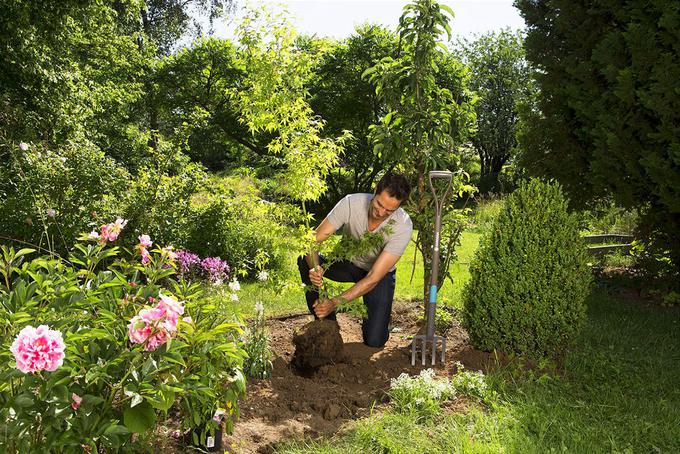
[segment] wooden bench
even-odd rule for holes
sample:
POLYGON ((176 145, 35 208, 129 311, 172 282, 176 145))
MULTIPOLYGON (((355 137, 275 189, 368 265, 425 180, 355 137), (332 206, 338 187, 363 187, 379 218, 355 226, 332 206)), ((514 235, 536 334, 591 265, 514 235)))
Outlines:
POLYGON ((634 237, 631 235, 608 233, 607 234, 587 235, 583 237, 588 247, 589 254, 595 256, 603 256, 617 251, 626 254, 631 250, 634 237))

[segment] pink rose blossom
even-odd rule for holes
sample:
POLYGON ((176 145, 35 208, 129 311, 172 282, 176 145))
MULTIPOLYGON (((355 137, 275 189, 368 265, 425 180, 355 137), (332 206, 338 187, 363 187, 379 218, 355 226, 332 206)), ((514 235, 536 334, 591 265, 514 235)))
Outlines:
POLYGON ((100 233, 98 237, 99 243, 103 245, 108 241, 110 242, 115 241, 118 237, 122 229, 126 226, 128 221, 118 217, 114 223, 107 224, 100 226, 100 233))
POLYGON ((37 329, 29 325, 23 328, 14 341, 10 349, 14 356, 16 361, 16 367, 21 371, 25 373, 32 372, 38 372, 43 370, 54 371, 63 364, 65 346, 60 332, 55 330, 50 330, 48 326, 40 325, 37 329))
POLYGON ((71 406, 74 411, 76 411, 80 406, 82 402, 82 397, 81 397, 74 393, 72 393, 72 401, 71 406))
POLYGON ((131 320, 128 326, 128 334, 131 342, 136 343, 144 343, 149 337, 151 335, 152 327, 145 322, 140 316, 134 316, 131 320))
POLYGON ((161 345, 167 341, 167 333, 164 329, 159 329, 153 333, 153 335, 149 337, 145 346, 145 351, 153 351, 161 345))
POLYGON ((159 293, 159 296, 161 300, 159 306, 161 305, 165 308, 166 312, 172 312, 178 316, 184 314, 184 308, 181 302, 178 302, 175 298, 159 293))
MULTIPOLYGON (((176 332, 179 317, 184 313, 184 306, 173 297, 159 294, 160 301, 155 307, 142 309, 137 316, 133 317, 128 326, 128 335, 132 343, 145 344, 145 350, 152 351, 167 341, 169 335, 176 332)), ((155 299, 149 297, 149 301, 153 303, 155 299)))

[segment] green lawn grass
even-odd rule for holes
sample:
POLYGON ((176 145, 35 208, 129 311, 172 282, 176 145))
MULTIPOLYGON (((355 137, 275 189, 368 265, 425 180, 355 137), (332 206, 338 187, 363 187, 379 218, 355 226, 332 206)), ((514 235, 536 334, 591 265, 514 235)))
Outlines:
POLYGON ((349 453, 388 452, 411 453, 494 452, 542 453, 549 452, 597 453, 602 452, 680 452, 680 312, 643 307, 635 303, 623 301, 600 293, 589 297, 588 323, 574 350, 567 356, 562 374, 537 377, 518 376, 515 370, 501 370, 488 376, 499 395, 498 401, 491 409, 478 409, 442 416, 432 421, 417 424, 412 417, 390 410, 353 423, 347 433, 319 442, 298 442, 281 448, 280 453, 349 453))
MULTIPOLYGON (((564 452, 586 453, 613 452, 680 452, 680 311, 646 307, 598 291, 588 298, 588 319, 585 329, 566 358, 560 374, 529 376, 508 368, 491 373, 487 378, 500 397, 491 408, 472 408, 465 412, 443 415, 430 421, 415 423, 413 417, 390 410, 376 412, 370 417, 351 423, 346 432, 320 441, 298 441, 279 448, 282 453, 386 453, 516 452, 523 453, 564 452)), ((461 308, 461 289, 469 277, 468 266, 484 229, 499 207, 498 201, 488 205, 485 212, 475 216, 476 226, 464 232, 457 250, 458 259, 451 269, 454 282, 446 282, 440 293, 440 300, 461 308)), ((263 301, 269 314, 305 311, 305 306, 301 288, 279 291, 258 283, 243 285, 239 301, 232 304, 248 316, 256 300, 263 301)), ((398 265, 396 299, 419 301, 422 297, 422 264, 419 257, 412 283, 410 279, 415 250, 412 243, 398 265)))

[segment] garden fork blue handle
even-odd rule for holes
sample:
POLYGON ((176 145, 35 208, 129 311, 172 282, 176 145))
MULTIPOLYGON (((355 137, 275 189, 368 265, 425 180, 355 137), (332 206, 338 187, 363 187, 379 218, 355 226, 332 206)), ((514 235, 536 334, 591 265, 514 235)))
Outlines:
POLYGON ((431 343, 432 359, 432 365, 435 365, 436 351, 436 347, 440 340, 442 345, 441 354, 441 360, 443 363, 445 358, 446 340, 443 336, 434 336, 435 322, 436 302, 437 298, 440 250, 441 216, 443 208, 453 184, 453 176, 452 172, 446 171, 429 171, 429 184, 433 194, 435 205, 435 217, 434 238, 430 285, 429 301, 427 305, 427 328, 426 335, 415 336, 412 343, 412 365, 415 365, 416 351, 418 342, 422 340, 422 365, 426 364, 426 353, 428 350, 428 343, 431 343), (448 183, 442 196, 439 199, 433 183, 433 178, 447 179, 448 183))

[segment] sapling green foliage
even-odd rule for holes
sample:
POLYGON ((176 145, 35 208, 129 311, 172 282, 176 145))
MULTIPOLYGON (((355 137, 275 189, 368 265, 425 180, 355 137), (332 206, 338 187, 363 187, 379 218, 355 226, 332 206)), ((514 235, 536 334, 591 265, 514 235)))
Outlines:
POLYGON ((396 57, 385 57, 363 73, 376 87, 376 92, 388 111, 370 129, 376 153, 393 158, 412 183, 412 190, 407 207, 417 233, 416 247, 421 252, 425 269, 423 284, 423 296, 426 300, 429 293, 434 236, 431 225, 434 215, 434 200, 427 180, 429 171, 447 169, 453 171, 451 198, 444 201, 442 216, 439 287, 444 283, 462 227, 462 214, 452 206, 455 198, 474 191, 474 187, 467 184, 468 176, 462 171, 460 150, 473 133, 475 119, 473 94, 466 89, 468 76, 461 65, 452 78, 457 82, 456 87, 446 88, 438 86, 437 79, 444 57, 443 35, 451 36, 450 19, 454 15, 449 7, 431 0, 416 0, 404 7, 397 31, 400 45, 396 57))
POLYGON ((238 39, 240 43, 239 54, 243 64, 248 70, 241 87, 228 89, 226 94, 235 100, 241 111, 240 121, 254 134, 264 132, 276 135, 267 145, 267 149, 276 157, 280 169, 273 178, 277 182, 278 190, 300 201, 317 200, 326 189, 325 178, 329 171, 336 166, 344 141, 351 136, 346 133, 337 138, 324 138, 322 131, 325 124, 321 118, 315 116, 308 102, 309 94, 305 85, 312 75, 314 56, 297 48, 295 44, 297 33, 283 13, 276 14, 263 9, 257 9, 248 12, 237 29, 238 39))
MULTIPOLYGON (((343 261, 350 261, 368 254, 383 247, 385 242, 385 236, 393 233, 394 220, 389 220, 387 224, 377 231, 364 233, 361 237, 357 238, 350 235, 343 235, 340 240, 332 243, 326 242, 314 246, 317 252, 323 252, 326 260, 323 268, 328 269, 332 264, 343 261)), ((320 298, 327 299, 332 297, 341 293, 341 286, 331 283, 325 279, 322 286, 319 290, 320 298)), ((352 304, 352 302, 343 300, 339 309, 340 312, 347 311, 364 318, 368 315, 363 304, 352 304)))

